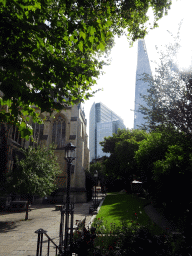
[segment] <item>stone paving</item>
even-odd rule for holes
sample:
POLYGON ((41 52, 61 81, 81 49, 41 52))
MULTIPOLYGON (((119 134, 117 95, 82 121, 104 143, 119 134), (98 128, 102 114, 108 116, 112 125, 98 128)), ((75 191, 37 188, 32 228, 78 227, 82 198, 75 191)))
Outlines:
MULTIPOLYGON (((25 215, 25 211, 21 212, 8 213, 4 212, 0 212, 0 256, 10 256, 14 255, 21 256, 35 256, 37 247, 37 239, 38 235, 34 232, 40 228, 41 228, 47 231, 47 233, 52 240, 59 246, 59 227, 61 215, 60 211, 55 211, 55 205, 32 205, 28 216, 29 220, 24 222, 25 215)), ((82 203, 75 204, 74 213, 74 225, 76 220, 82 220, 87 215, 85 225, 87 227, 93 215, 89 213, 89 208, 93 202, 87 203, 82 203)), ((43 238, 45 246, 43 246, 43 251, 42 255, 47 255, 47 237, 43 238)), ((51 246, 50 256, 55 256, 55 249, 51 246)))
MULTIPOLYGON (((11 256, 15 255, 20 256, 36 256, 37 243, 37 239, 38 235, 34 232, 41 228, 47 231, 47 233, 52 240, 59 246, 59 228, 61 215, 60 211, 55 211, 55 205, 32 205, 31 209, 29 212, 28 221, 24 221, 25 215, 25 211, 21 212, 8 213, 6 212, 0 212, 0 256, 11 256)), ((75 204, 74 213, 74 225, 76 220, 82 220, 86 216, 85 226, 90 225, 96 215, 89 214, 89 208, 92 204, 92 201, 86 203, 82 203, 75 204)), ((168 228, 170 232, 175 232, 175 227, 159 214, 152 205, 147 205, 144 209, 148 216, 158 225, 164 229, 168 228)), ((43 240, 43 251, 42 256, 47 255, 47 239, 45 236, 43 240)), ((50 256, 55 256, 55 250, 53 246, 51 246, 50 251, 50 256)), ((98 198, 101 202, 102 204, 101 198, 98 198)), ((97 210, 98 212, 100 207, 99 206, 97 210)))
POLYGON ((151 205, 148 205, 144 207, 144 209, 146 213, 153 222, 154 222, 165 231, 169 233, 180 234, 180 232, 178 232, 178 229, 174 223, 167 220, 165 217, 158 213, 156 209, 151 205))

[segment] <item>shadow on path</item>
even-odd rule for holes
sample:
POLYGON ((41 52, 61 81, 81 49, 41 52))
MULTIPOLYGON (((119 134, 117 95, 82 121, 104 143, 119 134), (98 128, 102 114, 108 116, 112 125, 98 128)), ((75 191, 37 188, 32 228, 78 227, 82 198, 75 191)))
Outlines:
POLYGON ((11 231, 17 227, 17 226, 16 222, 6 221, 0 221, 0 233, 5 233, 11 231))

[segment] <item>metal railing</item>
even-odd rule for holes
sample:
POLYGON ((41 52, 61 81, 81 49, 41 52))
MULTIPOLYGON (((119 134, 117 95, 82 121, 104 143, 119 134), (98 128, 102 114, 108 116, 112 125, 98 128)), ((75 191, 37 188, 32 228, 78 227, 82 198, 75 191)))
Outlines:
POLYGON ((70 203, 69 206, 68 210, 67 207, 63 206, 61 209, 61 220, 60 224, 59 241, 59 246, 60 250, 67 251, 65 250, 69 251, 70 256, 71 255, 70 250, 71 252, 71 246, 73 242, 73 225, 74 207, 74 203, 70 203), (66 237, 65 236, 69 234, 70 232, 69 240, 66 241, 66 237), (64 224, 65 226, 65 231, 64 228, 64 224), (64 217, 65 215, 65 219, 64 217))
MULTIPOLYGON (((59 237, 59 246, 55 244, 51 238, 46 234, 48 232, 41 228, 34 232, 38 234, 37 245, 37 249, 36 256, 42 256, 43 234, 44 235, 48 238, 47 256, 49 256, 50 248, 50 242, 54 245, 55 249, 56 256, 58 252, 59 253, 62 255, 78 255, 74 253, 73 254, 71 249, 71 251, 65 250, 68 249, 64 247, 64 224, 64 214, 66 213, 66 209, 63 208, 65 207, 62 207, 61 212, 61 219, 59 237)), ((77 231, 79 227, 85 224, 86 216, 81 220, 76 220, 76 224, 70 228, 68 228, 68 232, 70 230, 69 248, 70 248, 73 242, 73 231, 77 231), (71 231, 72 229, 72 233, 71 231)), ((73 216, 73 211, 74 206, 72 205, 70 209, 73 216)), ((73 222, 73 217, 72 215, 71 217, 71 226, 73 222)))
MULTIPOLYGON (((55 249, 55 254, 56 256, 58 252, 61 255, 65 255, 65 251, 63 246, 60 246, 64 244, 64 242, 62 238, 63 236, 63 231, 62 233, 60 228, 60 244, 59 246, 55 244, 51 238, 46 234, 48 232, 41 228, 34 232, 38 234, 37 245, 37 249, 36 256, 42 256, 42 251, 43 239, 43 235, 45 235, 48 239, 47 256, 49 256, 50 248, 50 242, 54 245, 55 249)), ((80 226, 84 226, 85 224, 86 216, 83 216, 85 217, 81 220, 76 220, 76 224, 73 227, 73 231, 78 231, 76 230, 78 230, 80 226)), ((77 255, 79 254, 73 253, 71 251, 71 255, 77 255)), ((60 222, 60 227, 62 226, 60 222)), ((72 236, 73 234, 73 232, 72 231, 72 236)), ((62 224, 64 224, 63 221, 62 224)), ((72 240, 71 244, 73 242, 72 240)), ((67 253, 66 255, 68 255, 67 253)))
POLYGON ((34 232, 38 234, 37 247, 37 249, 36 256, 42 256, 42 251, 43 239, 43 235, 45 235, 48 239, 48 243, 47 256, 49 256, 50 248, 50 240, 51 242, 55 247, 56 249, 56 254, 57 256, 57 252, 62 253, 62 251, 58 248, 60 247, 56 245, 50 237, 46 234, 48 232, 44 230, 40 228, 41 229, 39 229, 36 231, 34 232))
MULTIPOLYGON (((37 247, 37 251, 36 256, 42 256, 42 252, 43 236, 44 234, 48 239, 48 241, 47 256, 49 256, 50 248, 50 242, 54 245, 56 253, 57 256, 57 252, 58 254, 64 256, 62 255, 68 256, 77 255, 79 254, 73 253, 75 242, 73 238, 74 231, 79 229, 80 226, 82 231, 82 233, 86 232, 90 238, 89 237, 90 241, 93 241, 94 237, 96 237, 95 233, 94 228, 91 228, 91 232, 89 231, 89 227, 88 225, 88 230, 86 230, 85 225, 86 216, 81 220, 76 220, 76 225, 73 226, 74 208, 74 203, 70 203, 68 206, 62 205, 61 210, 60 208, 61 214, 61 218, 59 234, 59 245, 56 245, 50 237, 46 234, 48 232, 41 228, 34 232, 38 234, 37 247)), ((80 238, 86 239, 86 238, 85 234, 80 238)), ((98 197, 96 193, 98 193, 96 190, 95 197, 99 198, 98 197)), ((99 201, 99 199, 98 201, 97 199, 97 204, 99 201)))

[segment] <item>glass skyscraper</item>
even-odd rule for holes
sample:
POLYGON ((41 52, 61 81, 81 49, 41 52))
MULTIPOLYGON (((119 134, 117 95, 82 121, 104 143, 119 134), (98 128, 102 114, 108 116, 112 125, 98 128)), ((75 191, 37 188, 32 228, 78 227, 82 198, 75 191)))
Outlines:
POLYGON ((139 126, 142 126, 147 121, 144 119, 144 115, 140 112, 139 111, 139 106, 140 104, 147 107, 147 105, 143 98, 141 98, 140 94, 147 95, 148 93, 147 91, 148 87, 148 83, 147 83, 142 80, 141 79, 143 74, 145 73, 151 75, 152 75, 146 47, 145 43, 146 42, 142 39, 138 41, 138 49, 137 66, 136 77, 135 96, 135 106, 134 125, 134 129, 139 129, 139 126))
POLYGON ((108 153, 104 153, 100 144, 98 143, 104 140, 104 137, 112 136, 114 134, 112 133, 117 133, 118 128, 122 129, 126 129, 122 119, 111 110, 104 105, 104 104, 100 102, 101 103, 93 103, 93 104, 90 111, 89 124, 89 140, 90 158, 90 162, 91 160, 99 158, 103 156, 107 156, 111 155, 108 153))

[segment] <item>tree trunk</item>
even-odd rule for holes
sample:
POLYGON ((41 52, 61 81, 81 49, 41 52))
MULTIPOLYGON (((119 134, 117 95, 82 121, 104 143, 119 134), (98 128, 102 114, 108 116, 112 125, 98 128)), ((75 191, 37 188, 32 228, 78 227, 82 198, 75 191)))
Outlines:
POLYGON ((29 200, 27 200, 27 205, 26 210, 25 221, 28 220, 28 212, 29 200))

